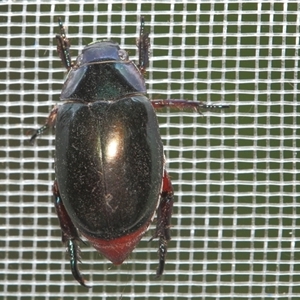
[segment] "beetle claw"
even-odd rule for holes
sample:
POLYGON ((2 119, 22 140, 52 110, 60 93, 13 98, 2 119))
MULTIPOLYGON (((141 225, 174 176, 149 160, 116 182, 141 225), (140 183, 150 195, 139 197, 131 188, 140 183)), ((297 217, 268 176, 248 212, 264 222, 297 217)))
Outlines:
POLYGON ((157 233, 156 233, 147 241, 150 242, 151 242, 158 237, 157 233))
POLYGON ((80 238, 80 242, 82 242, 86 247, 88 244, 88 243, 84 241, 81 239, 80 238))

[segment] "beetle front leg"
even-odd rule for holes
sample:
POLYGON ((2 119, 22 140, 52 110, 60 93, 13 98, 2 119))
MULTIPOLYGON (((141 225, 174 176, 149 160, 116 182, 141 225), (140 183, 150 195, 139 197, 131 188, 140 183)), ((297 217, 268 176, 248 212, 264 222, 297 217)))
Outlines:
POLYGON ((78 244, 80 240, 77 230, 69 216, 65 208, 60 195, 58 187, 57 181, 55 181, 53 186, 53 190, 54 202, 56 211, 59 221, 62 232, 62 240, 63 244, 67 246, 67 250, 70 256, 71 271, 75 279, 83 286, 88 288, 91 286, 86 285, 85 281, 79 270, 77 266, 78 261, 80 261, 80 249, 78 244))
POLYGON ((144 74, 146 73, 146 70, 149 64, 149 50, 150 46, 149 33, 145 32, 144 31, 144 27, 145 21, 144 23, 144 18, 142 15, 141 20, 141 22, 139 38, 137 40, 136 44, 138 48, 138 67, 141 73, 144 74))
POLYGON ((58 20, 60 30, 60 34, 58 35, 56 35, 57 43, 57 51, 60 58, 65 68, 69 71, 71 68, 73 64, 71 59, 70 50, 70 42, 68 38, 66 36, 65 29, 62 22, 60 18, 58 20))
POLYGON ((157 220, 156 231, 154 235, 151 239, 159 237, 159 265, 156 273, 156 277, 160 277, 163 273, 167 251, 167 246, 168 242, 171 238, 170 237, 170 226, 171 226, 170 222, 171 218, 174 199, 173 189, 171 181, 168 175, 166 170, 164 170, 163 180, 163 184, 160 203, 157 212, 157 220))

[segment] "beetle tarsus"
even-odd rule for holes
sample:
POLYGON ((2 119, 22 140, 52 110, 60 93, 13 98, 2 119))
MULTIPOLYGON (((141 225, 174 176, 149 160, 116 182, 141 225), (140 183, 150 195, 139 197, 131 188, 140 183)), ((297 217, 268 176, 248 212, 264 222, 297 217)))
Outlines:
POLYGON ((78 241, 75 239, 69 239, 67 245, 68 252, 70 256, 71 271, 73 276, 78 282, 81 285, 87 288, 91 288, 91 286, 87 285, 85 280, 81 273, 80 272, 77 265, 77 262, 80 261, 80 249, 78 245, 78 241))
POLYGON ((163 180, 163 184, 161 196, 161 200, 159 206, 157 210, 157 220, 156 231, 154 235, 151 239, 159 237, 159 248, 158 252, 159 260, 159 265, 156 274, 157 279, 163 274, 165 262, 167 251, 167 242, 171 239, 170 234, 170 229, 171 225, 170 224, 172 212, 174 197, 172 184, 170 179, 165 169, 164 171, 163 180))
POLYGON ((149 64, 149 50, 150 46, 149 33, 145 32, 144 31, 144 25, 145 23, 143 15, 141 18, 141 22, 139 38, 138 37, 137 42, 136 44, 138 48, 138 67, 141 73, 144 74, 146 73, 146 70, 149 64))
POLYGON ((81 261, 80 252, 80 248, 78 244, 80 240, 80 238, 77 230, 70 218, 66 210, 61 197, 58 186, 57 181, 55 181, 52 188, 54 199, 54 203, 56 211, 59 221, 62 232, 62 243, 67 246, 67 251, 70 257, 71 270, 74 277, 82 286, 89 288, 91 286, 86 285, 85 281, 78 268, 77 263, 81 261))
POLYGON ((72 62, 70 52, 70 42, 68 38, 66 36, 65 29, 62 22, 60 18, 58 20, 60 31, 60 35, 56 35, 57 43, 57 51, 60 58, 64 66, 68 71, 70 70, 72 66, 72 62))
POLYGON ((31 132, 31 133, 34 132, 31 137, 29 141, 32 145, 33 144, 35 140, 38 136, 43 135, 41 134, 49 128, 48 124, 46 124, 36 130, 32 131, 31 132))
POLYGON ((163 273, 165 264, 165 260, 167 251, 167 242, 164 238, 160 238, 159 243, 159 265, 156 272, 156 278, 159 278, 163 273))
POLYGON ((55 126, 57 113, 58 111, 58 106, 54 106, 49 115, 44 125, 36 130, 32 131, 34 132, 31 137, 30 139, 30 143, 33 144, 36 138, 41 135, 47 130, 50 128, 55 126))
POLYGON ((197 112, 201 114, 202 114, 203 109, 204 110, 208 110, 221 109, 229 108, 231 106, 227 105, 219 104, 220 105, 216 104, 208 104, 201 102, 200 103, 202 104, 197 107, 196 108, 197 112))

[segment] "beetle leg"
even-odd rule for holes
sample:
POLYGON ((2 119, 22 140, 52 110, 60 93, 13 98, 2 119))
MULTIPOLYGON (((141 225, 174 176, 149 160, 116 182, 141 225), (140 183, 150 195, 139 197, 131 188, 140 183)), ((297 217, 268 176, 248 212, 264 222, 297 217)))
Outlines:
POLYGON ((85 281, 79 270, 77 266, 77 262, 80 261, 80 249, 78 243, 80 240, 77 229, 72 222, 65 208, 60 195, 58 187, 57 181, 55 181, 53 187, 54 202, 56 211, 59 221, 62 232, 62 242, 67 246, 67 250, 70 256, 71 269, 73 276, 82 286, 87 287, 91 286, 86 285, 85 281))
POLYGON ((164 170, 163 180, 163 184, 160 203, 157 212, 157 222, 155 235, 151 239, 158 237, 159 239, 159 266, 157 270, 156 277, 160 277, 163 273, 164 270, 165 260, 167 252, 167 244, 170 239, 170 223, 172 212, 174 197, 172 184, 166 170, 164 170))
POLYGON ((56 35, 57 43, 57 51, 60 58, 65 68, 69 71, 71 68, 73 64, 72 63, 70 52, 70 42, 66 35, 65 29, 62 22, 60 18, 58 20, 60 30, 60 34, 58 35, 56 35))
POLYGON ((38 129, 34 131, 32 132, 34 132, 31 137, 30 139, 30 143, 33 143, 38 136, 42 135, 44 131, 48 129, 50 127, 54 127, 56 122, 56 118, 58 110, 58 106, 54 106, 49 115, 44 125, 38 129))
POLYGON ((167 99, 165 100, 161 99, 157 99, 155 100, 151 100, 152 106, 156 109, 164 108, 165 107, 169 107, 179 109, 191 108, 201 114, 203 110, 220 109, 229 108, 229 105, 212 105, 201 102, 184 100, 182 99, 167 99))
POLYGON ((150 46, 149 33, 145 32, 144 31, 144 27, 145 21, 144 23, 144 18, 142 15, 141 20, 141 24, 139 37, 137 40, 136 44, 138 48, 138 67, 141 73, 144 74, 146 73, 146 68, 148 67, 149 63, 149 50, 150 46))

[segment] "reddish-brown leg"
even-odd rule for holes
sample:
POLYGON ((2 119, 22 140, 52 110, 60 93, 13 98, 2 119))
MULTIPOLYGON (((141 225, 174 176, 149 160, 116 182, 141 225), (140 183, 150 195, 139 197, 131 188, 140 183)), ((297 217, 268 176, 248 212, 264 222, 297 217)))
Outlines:
POLYGON ((165 262, 167 251, 167 244, 170 239, 170 228, 171 224, 170 223, 172 212, 174 197, 172 184, 166 170, 164 170, 163 180, 163 184, 160 203, 157 212, 157 221, 156 230, 154 236, 150 239, 159 238, 159 265, 157 271, 156 276, 159 277, 163 274, 165 262))
MULTIPOLYGON (((70 51, 70 42, 66 36, 65 28, 64 27, 62 22, 60 18, 58 20, 59 24, 60 34, 56 35, 57 43, 57 52, 64 66, 68 71, 72 68, 73 64, 71 60, 70 51)), ((32 144, 36 138, 49 128, 54 127, 55 125, 56 117, 58 109, 57 105, 51 111, 48 118, 47 118, 46 122, 43 126, 36 130, 34 132, 30 140, 32 144)))
POLYGON ((57 181, 55 181, 53 186, 53 190, 54 202, 56 211, 62 232, 62 241, 64 245, 66 245, 68 253, 69 253, 70 257, 71 270, 74 277, 82 286, 87 287, 91 286, 86 285, 85 281, 78 268, 77 264, 80 259, 80 249, 79 245, 80 239, 78 232, 67 212, 62 201, 59 191, 57 181))
MULTIPOLYGON (((204 110, 219 109, 228 108, 228 105, 210 105, 202 102, 194 101, 189 101, 182 99, 165 99, 167 100, 159 99, 151 100, 152 106, 156 109, 167 107, 171 107, 179 109, 191 108, 195 110, 201 114, 203 109, 204 110)), ((137 65, 141 73, 144 74, 146 73, 146 70, 149 64, 149 54, 150 44, 149 33, 144 31, 145 23, 143 15, 141 21, 139 37, 136 44, 138 48, 138 63, 137 65)), ((61 36, 63 36, 64 32, 63 30, 61 36)), ((61 57, 63 62, 63 58, 61 57)), ((62 48, 61 51, 62 53, 62 48)))
POLYGON ((161 99, 154 99, 156 100, 151 100, 152 106, 156 109, 164 108, 167 107, 179 109, 181 110, 187 108, 191 108, 200 113, 202 113, 202 110, 221 109, 230 107, 227 105, 210 105, 202 102, 194 101, 190 101, 182 99, 165 99, 167 100, 161 99))

